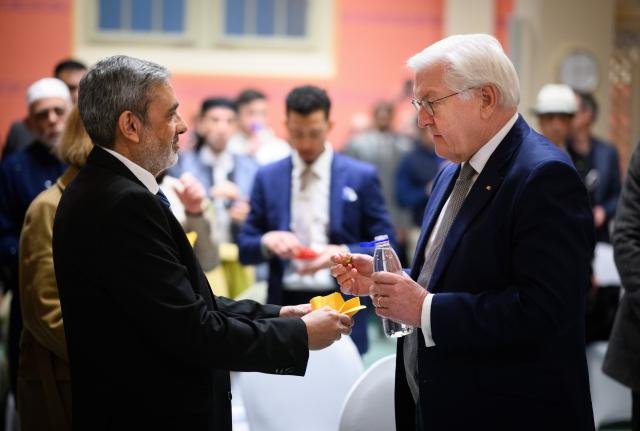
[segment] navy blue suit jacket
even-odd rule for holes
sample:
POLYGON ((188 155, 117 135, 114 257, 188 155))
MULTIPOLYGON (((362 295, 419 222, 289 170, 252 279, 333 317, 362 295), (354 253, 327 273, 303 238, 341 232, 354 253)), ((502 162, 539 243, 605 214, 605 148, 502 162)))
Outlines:
MULTIPOLYGON (((376 169, 371 165, 334 152, 331 167, 329 232, 329 244, 346 244, 353 253, 371 253, 373 249, 361 247, 359 243, 363 241, 371 241, 375 235, 387 234, 393 239, 393 230, 384 202, 376 169)), ((291 183, 292 163, 291 156, 271 164, 261 167, 256 176, 251 199, 251 211, 240 233, 238 242, 241 262, 245 264, 257 264, 265 261, 261 246, 261 236, 270 231, 289 231, 291 222, 291 183)), ((286 262, 278 258, 269 259, 269 281, 268 302, 278 304, 282 302, 282 279, 286 262)))
MULTIPOLYGON (((594 430, 585 356, 584 333, 584 295, 588 285, 590 258, 594 243, 593 221, 586 191, 580 178, 566 154, 533 130, 520 117, 492 155, 470 191, 447 236, 427 290, 434 293, 431 311, 431 326, 435 347, 426 348, 421 338, 418 354, 420 396, 418 404, 425 429, 443 430, 476 429, 507 430, 551 429, 594 430)), ((416 280, 424 261, 424 248, 442 207, 450 194, 459 171, 459 165, 449 165, 437 177, 426 211, 411 274, 416 280)), ((396 418, 399 430, 414 430, 414 403, 406 384, 401 341, 398 345, 396 392, 396 418)))

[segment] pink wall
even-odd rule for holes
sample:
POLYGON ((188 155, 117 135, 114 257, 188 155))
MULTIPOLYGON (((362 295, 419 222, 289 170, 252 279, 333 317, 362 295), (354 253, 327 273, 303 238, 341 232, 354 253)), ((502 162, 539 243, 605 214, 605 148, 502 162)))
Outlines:
MULTIPOLYGON (((254 77, 174 75, 173 83, 181 103, 181 112, 188 121, 194 116, 202 98, 213 95, 233 96, 244 87, 255 87, 267 93, 272 103, 272 125, 278 134, 283 135, 284 108, 283 101, 286 94, 293 86, 310 83, 326 88, 333 101, 333 119, 336 124, 330 137, 336 147, 341 147, 348 136, 351 117, 356 112, 369 112, 372 104, 382 98, 398 100, 402 93, 403 83, 410 75, 404 65, 407 58, 443 35, 444 0, 405 0, 393 3, 392 9, 388 0, 336 0, 336 44, 335 49, 337 72, 331 79, 317 80, 254 77)), ((0 106, 0 145, 3 145, 10 123, 26 114, 24 96, 27 86, 32 82, 51 73, 54 64, 61 59, 73 55, 72 38, 72 0, 0 0, 0 35, 3 42, 0 46, 0 96, 4 102, 0 106)), ((496 25, 498 37, 504 41, 506 17, 510 11, 512 0, 496 0, 496 25)), ((411 109, 407 99, 402 99, 398 107, 399 112, 411 109)))

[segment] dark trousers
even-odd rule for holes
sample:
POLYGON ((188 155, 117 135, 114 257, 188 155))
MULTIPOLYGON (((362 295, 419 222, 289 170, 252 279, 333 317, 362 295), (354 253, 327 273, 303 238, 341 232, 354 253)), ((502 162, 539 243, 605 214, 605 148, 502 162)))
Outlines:
POLYGON ((640 392, 632 391, 632 422, 631 420, 632 431, 640 431, 640 392))
MULTIPOLYGON (((351 337, 361 355, 367 352, 368 348, 367 323, 369 311, 372 307, 370 303, 368 303, 368 297, 361 297, 361 302, 369 308, 359 311, 354 317, 354 325, 352 329, 351 337)), ((319 296, 324 296, 335 292, 335 290, 309 291, 295 291, 283 290, 283 305, 295 305, 309 302, 312 297, 319 296)))

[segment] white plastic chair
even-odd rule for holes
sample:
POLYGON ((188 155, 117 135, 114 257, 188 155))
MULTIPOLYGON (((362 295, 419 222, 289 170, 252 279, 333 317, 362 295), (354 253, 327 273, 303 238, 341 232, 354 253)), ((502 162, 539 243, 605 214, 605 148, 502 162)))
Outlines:
POLYGON ((595 426, 599 427, 605 424, 625 421, 629 421, 631 417, 631 390, 605 375, 602 370, 603 361, 608 346, 608 342, 596 342, 589 345, 586 350, 588 368, 591 394, 595 426))
POLYGON ((352 387, 342 408, 339 431, 390 431, 395 430, 394 393, 395 381, 395 370, 396 354, 384 357, 371 365, 352 387))
POLYGON ((274 375, 258 373, 239 373, 238 382, 244 403, 250 431, 324 431, 337 429, 340 416, 340 409, 352 385, 365 371, 357 349, 350 337, 343 336, 340 340, 324 350, 310 352, 307 370, 304 377, 274 375))

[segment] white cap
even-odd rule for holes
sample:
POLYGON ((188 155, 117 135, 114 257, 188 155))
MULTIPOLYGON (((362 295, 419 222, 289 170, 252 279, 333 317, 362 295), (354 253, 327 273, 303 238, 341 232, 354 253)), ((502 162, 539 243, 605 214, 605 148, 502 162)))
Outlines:
POLYGON ((69 103, 71 103, 71 98, 69 90, 67 86, 64 82, 57 78, 47 77, 48 78, 43 78, 33 83, 28 89, 26 95, 27 105, 29 106, 36 101, 45 98, 60 98, 65 100, 69 103))
POLYGON ((577 107, 576 97, 573 91, 569 86, 562 84, 545 84, 538 93, 536 105, 534 109, 535 113, 539 115, 544 114, 575 114, 577 107))

